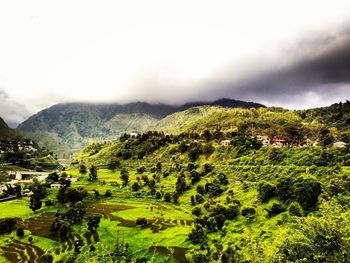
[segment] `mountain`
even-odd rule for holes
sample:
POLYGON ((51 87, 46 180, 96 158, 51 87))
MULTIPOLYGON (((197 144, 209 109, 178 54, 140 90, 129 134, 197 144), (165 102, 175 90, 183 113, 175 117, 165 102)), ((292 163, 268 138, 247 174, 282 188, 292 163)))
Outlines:
POLYGON ((160 104, 151 104, 143 102, 139 102, 126 104, 102 104, 80 103, 69 103, 57 104, 34 115, 19 125, 18 128, 24 135, 37 140, 40 146, 50 146, 52 150, 56 152, 61 156, 67 158, 70 154, 78 151, 91 141, 113 139, 119 137, 121 134, 136 131, 140 132, 145 131, 151 127, 155 127, 158 121, 171 114, 188 109, 192 107, 205 105, 226 107, 233 108, 237 107, 252 108, 265 107, 261 104, 227 99, 221 99, 213 102, 197 102, 189 103, 179 106, 160 104))
POLYGON ((7 140, 11 139, 16 136, 18 136, 18 133, 14 130, 10 128, 9 127, 4 120, 0 117, 0 140, 7 140))

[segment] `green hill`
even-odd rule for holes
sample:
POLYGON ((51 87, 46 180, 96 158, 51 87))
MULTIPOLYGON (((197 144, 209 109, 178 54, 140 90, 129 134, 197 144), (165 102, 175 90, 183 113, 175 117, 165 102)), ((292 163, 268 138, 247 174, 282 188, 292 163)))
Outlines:
POLYGON ((37 140, 41 146, 45 146, 49 143, 50 149, 59 154, 59 156, 67 158, 73 153, 78 151, 92 141, 98 141, 111 139, 119 137, 123 133, 136 131, 141 132, 155 126, 157 121, 173 113, 187 109, 196 105, 215 105, 227 107, 263 107, 263 105, 256 103, 225 99, 212 102, 198 102, 185 104, 180 106, 176 106, 163 104, 151 104, 142 102, 132 103, 122 105, 118 104, 99 104, 75 103, 57 104, 34 115, 19 125, 17 128, 27 136, 37 140))

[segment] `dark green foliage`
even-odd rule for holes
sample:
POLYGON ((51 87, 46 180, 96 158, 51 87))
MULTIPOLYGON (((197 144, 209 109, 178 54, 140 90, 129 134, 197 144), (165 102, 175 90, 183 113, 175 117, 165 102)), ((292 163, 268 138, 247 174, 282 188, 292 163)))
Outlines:
POLYGON ((50 231, 54 233, 59 239, 60 241, 64 241, 67 240, 68 236, 68 235, 70 231, 69 225, 64 221, 57 218, 53 221, 53 222, 51 226, 50 231))
POLYGON ((231 220, 235 218, 239 215, 239 204, 232 204, 234 205, 229 205, 226 210, 225 214, 227 219, 231 220))
POLYGON ((226 218, 224 214, 219 214, 215 215, 215 222, 216 220, 218 230, 222 230, 222 228, 226 220, 226 218))
POLYGON ((122 169, 121 172, 120 178, 122 181, 122 185, 125 186, 128 184, 129 180, 129 173, 126 169, 122 169))
POLYGON ((107 196, 107 198, 112 196, 112 194, 111 190, 108 189, 108 191, 107 189, 104 195, 106 198, 107 196))
POLYGON ((22 227, 18 227, 20 228, 17 228, 16 233, 17 237, 23 237, 24 235, 24 229, 22 227))
POLYGON ((171 202, 171 194, 168 192, 167 191, 164 195, 164 201, 167 202, 171 202))
POLYGON ((219 179, 220 184, 225 185, 227 185, 229 182, 226 175, 224 173, 220 173, 218 176, 218 181, 219 179))
POLYGON ((139 167, 137 169, 137 174, 143 174, 146 170, 147 169, 143 166, 139 167))
POLYGON ((200 176, 198 172, 196 170, 192 170, 190 173, 190 176, 192 184, 194 184, 200 180, 200 176))
POLYGON ((59 178, 59 176, 57 172, 52 172, 54 173, 50 173, 47 178, 46 180, 52 181, 53 182, 57 182, 59 178))
POLYGON ((307 178, 298 178, 295 183, 293 187, 294 187, 294 192, 295 200, 304 208, 302 209, 308 210, 315 207, 317 203, 318 199, 318 197, 321 193, 321 186, 320 182, 316 181, 315 179, 307 178))
POLYGON ((264 203, 268 201, 270 199, 276 195, 276 190, 277 192, 276 186, 270 183, 266 182, 261 182, 260 184, 259 182, 258 189, 259 199, 264 203))
POLYGON ((93 233, 95 233, 99 225, 101 219, 101 215, 92 215, 88 217, 88 223, 87 221, 88 229, 89 231, 93 233))
POLYGON ((243 208, 241 214, 242 212, 242 216, 248 217, 252 217, 253 216, 257 213, 256 212, 255 208, 249 207, 245 207, 247 208, 243 208))
POLYGON ((80 174, 84 175, 87 174, 87 167, 83 164, 81 165, 80 166, 79 170, 80 174))
POLYGON ((16 224, 16 219, 14 218, 3 218, 1 219, 0 220, 0 235, 7 234, 11 233, 15 228, 16 224))
POLYGON ((299 204, 299 203, 296 202, 292 202, 289 206, 288 210, 290 215, 293 216, 302 217, 304 213, 302 208, 299 204))
POLYGON ((189 239, 194 243, 197 244, 201 244, 205 242, 206 238, 206 236, 203 229, 201 225, 197 224, 196 224, 189 235, 189 239))
POLYGON ((83 188, 61 188, 59 192, 59 196, 57 196, 61 199, 57 201, 60 201, 58 202, 65 201, 62 203, 66 202, 70 202, 72 204, 74 204, 78 202, 83 200, 87 195, 87 191, 83 188), (62 191, 64 195, 64 199, 61 195, 62 195, 61 191, 62 191))
POLYGON ((194 214, 196 216, 200 216, 202 212, 200 207, 196 207, 192 209, 192 214, 194 214))
POLYGON ((143 218, 137 218, 136 221, 136 225, 139 225, 143 227, 147 225, 148 223, 147 219, 142 217, 143 218))
POLYGON ((120 161, 116 158, 112 158, 109 163, 108 165, 108 169, 109 169, 113 172, 114 172, 116 168, 120 166, 120 161))
POLYGON ((52 263, 54 260, 53 256, 50 254, 45 254, 41 256, 39 260, 40 263, 52 263))
POLYGON ((204 186, 202 185, 198 185, 196 189, 199 194, 204 195, 206 192, 206 190, 204 186))
POLYGON ((30 200, 30 204, 29 208, 34 212, 42 207, 42 202, 40 196, 41 195, 36 194, 32 194, 30 200))
POLYGON ((69 208, 67 212, 62 214, 61 213, 61 217, 65 219, 69 222, 73 224, 81 224, 84 216, 86 213, 86 209, 85 205, 81 202, 77 202, 73 207, 69 208))
POLYGON ((132 190, 136 192, 140 189, 140 187, 138 183, 139 182, 134 182, 132 186, 132 190))
POLYGON ((98 176, 97 173, 97 168, 93 165, 92 165, 89 170, 89 177, 90 181, 96 181, 98 176))
POLYGON ((180 194, 184 192, 187 188, 186 182, 186 178, 184 174, 180 175, 179 175, 177 179, 176 186, 176 192, 180 194))
POLYGON ((282 204, 278 203, 273 203, 270 208, 266 209, 265 209, 268 213, 267 217, 272 217, 281 213, 285 211, 285 207, 282 204))

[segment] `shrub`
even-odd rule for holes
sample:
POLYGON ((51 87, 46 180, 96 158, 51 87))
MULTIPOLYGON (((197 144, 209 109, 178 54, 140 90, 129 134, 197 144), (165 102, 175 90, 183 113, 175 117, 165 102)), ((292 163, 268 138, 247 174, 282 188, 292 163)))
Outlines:
POLYGON ((16 233, 17 236, 19 237, 23 237, 24 235, 24 229, 20 227, 21 228, 17 228, 16 233))
POLYGON ((250 217, 256 214, 256 212, 255 208, 249 207, 245 208, 243 208, 241 214, 243 215, 241 216, 250 217))
POLYGON ((197 215, 195 216, 199 216, 202 212, 200 207, 196 207, 192 209, 192 214, 197 215))
POLYGON ((270 199, 276 195, 276 186, 273 185, 273 184, 266 182, 261 182, 258 187, 258 196, 261 202, 265 203, 266 202, 270 199))
POLYGON ((289 207, 288 210, 290 215, 293 216, 302 217, 304 213, 302 207, 298 204, 300 203, 294 202, 292 202, 289 207))
POLYGON ((143 227, 147 225, 148 223, 147 219, 145 218, 137 218, 136 221, 136 225, 139 225, 143 227))
POLYGON ((273 203, 271 207, 269 209, 265 209, 268 213, 268 217, 272 217, 281 213, 285 211, 285 207, 282 204, 278 203, 273 203))

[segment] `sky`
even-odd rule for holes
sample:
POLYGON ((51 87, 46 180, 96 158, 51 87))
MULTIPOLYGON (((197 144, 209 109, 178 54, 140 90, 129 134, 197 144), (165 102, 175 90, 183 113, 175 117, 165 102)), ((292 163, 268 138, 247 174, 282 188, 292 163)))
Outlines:
POLYGON ((126 103, 136 101, 159 103, 181 104, 191 101, 211 101, 222 97, 251 101, 293 109, 298 109, 322 106, 349 99, 350 89, 350 10, 350 1, 310 0, 306 1, 274 0, 255 1, 243 0, 199 0, 156 0, 52 1, 0 0, 0 116, 13 126, 39 111, 56 103, 77 101, 126 103))

